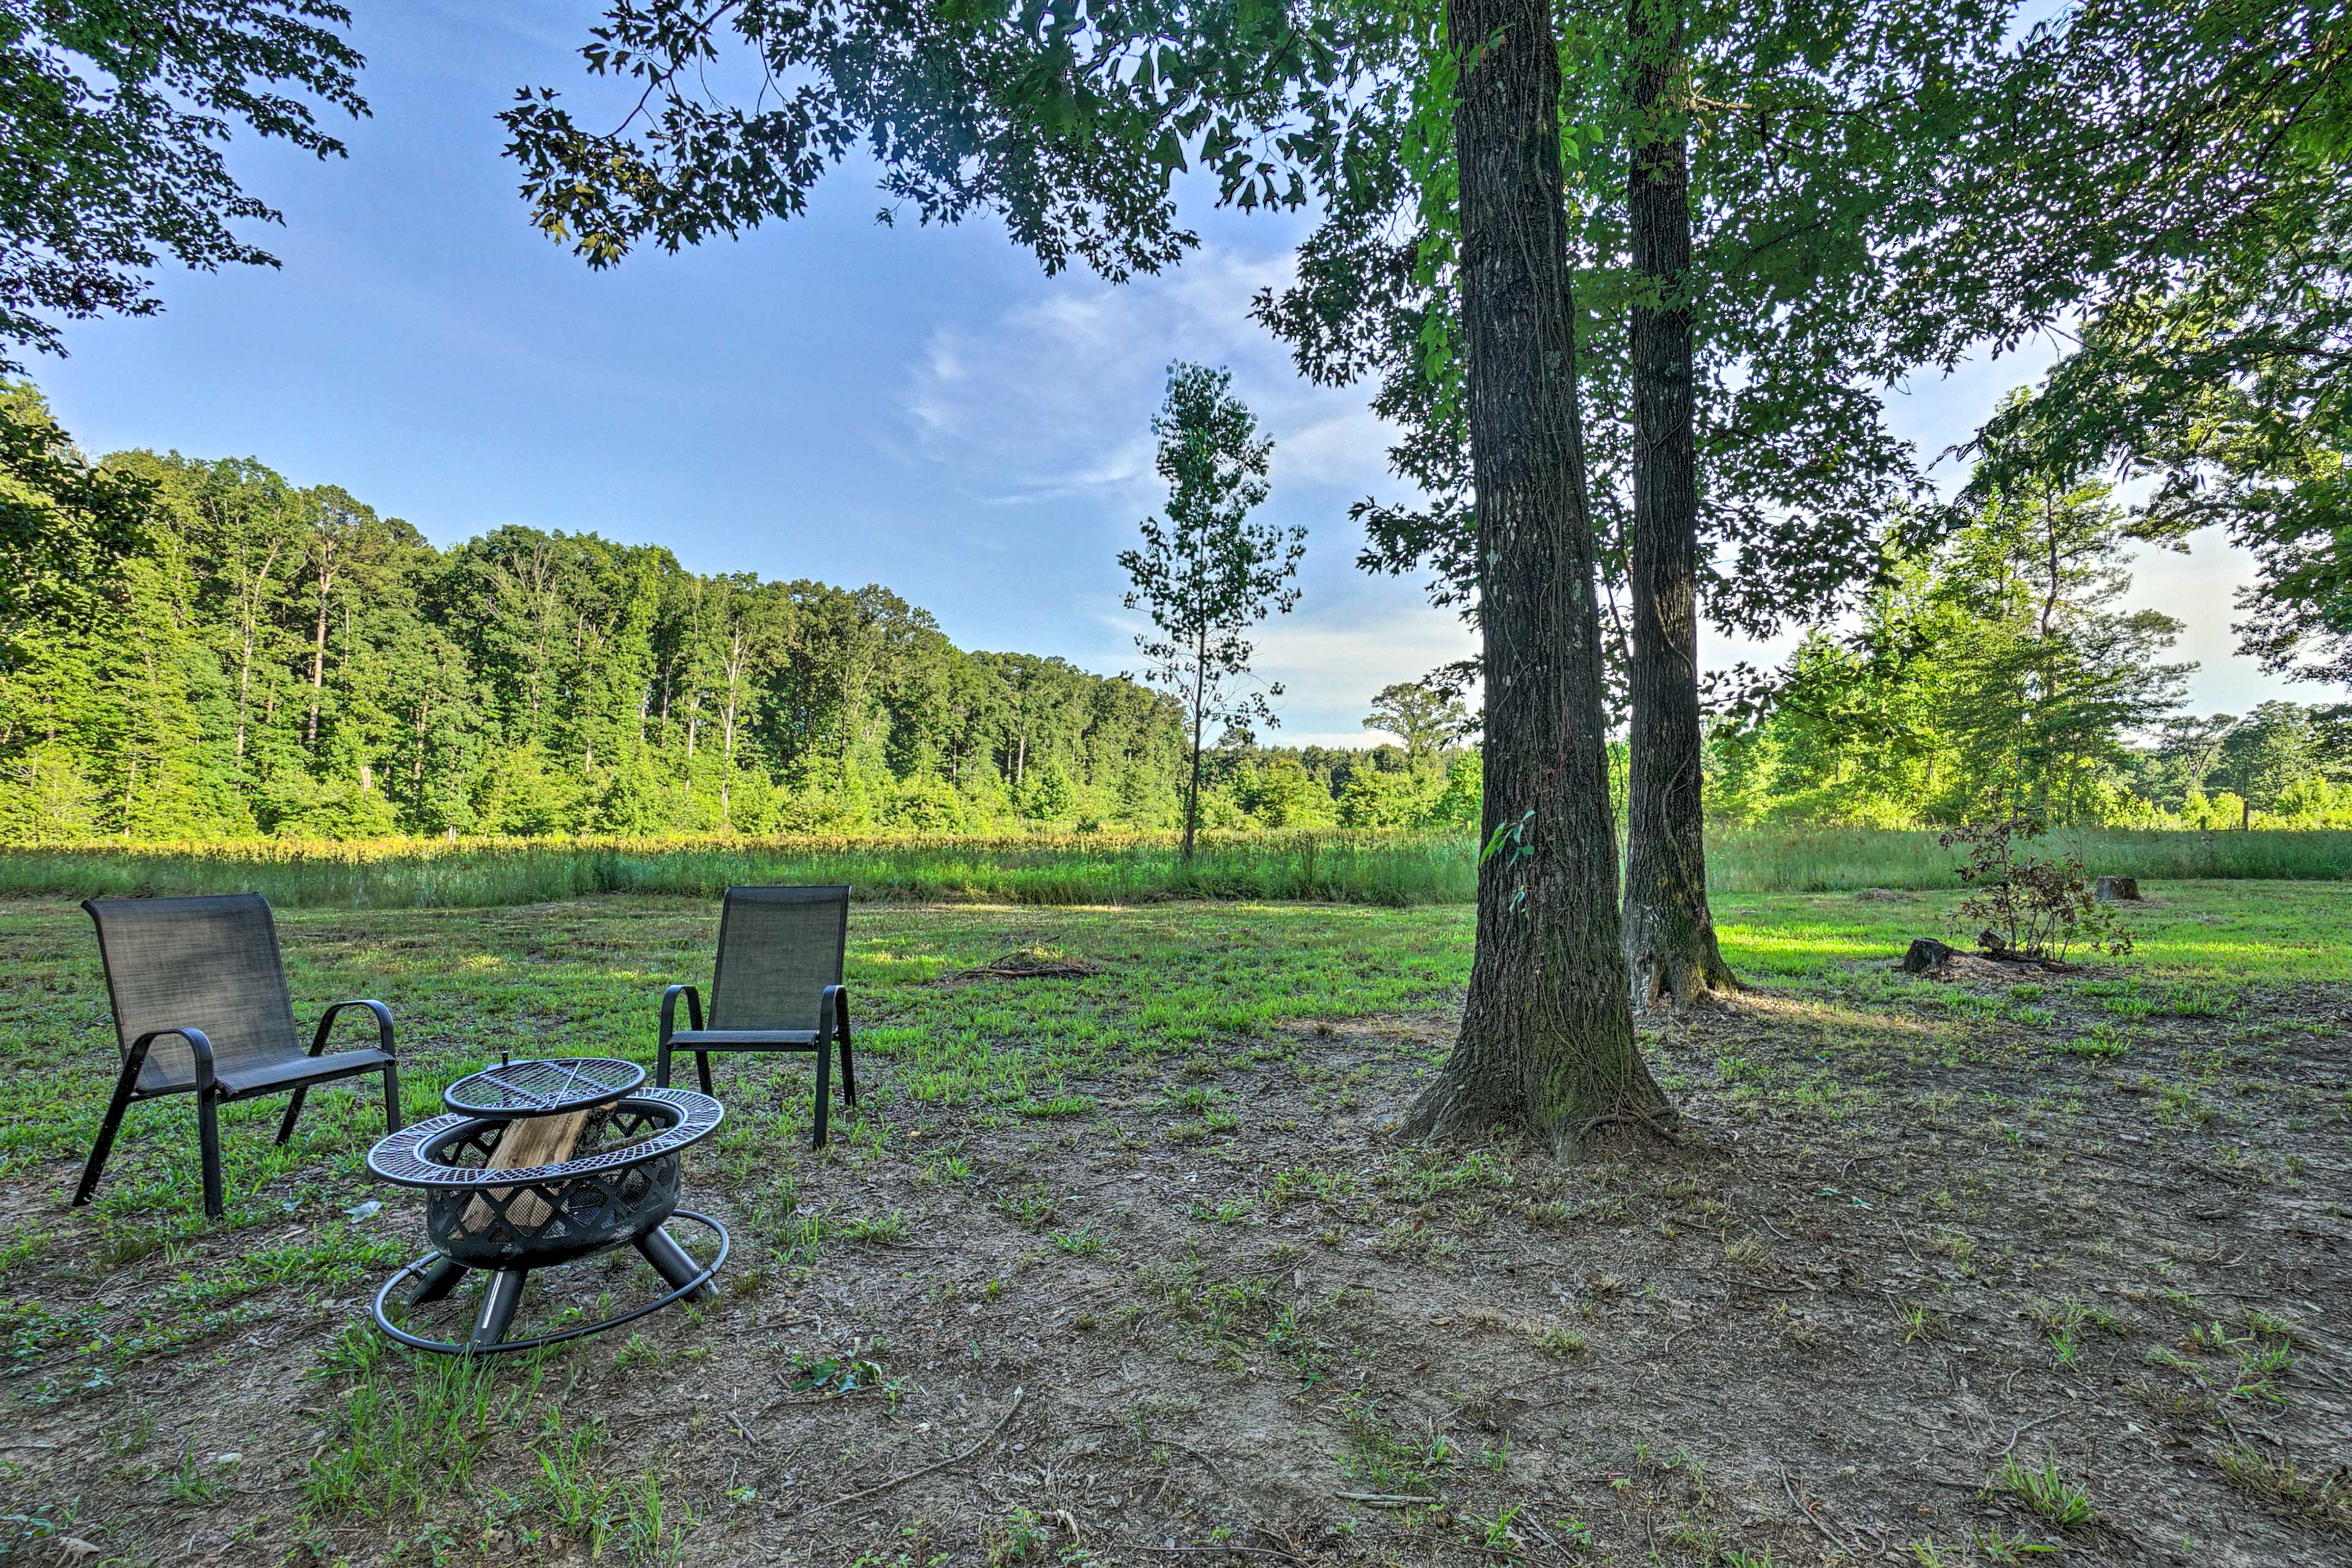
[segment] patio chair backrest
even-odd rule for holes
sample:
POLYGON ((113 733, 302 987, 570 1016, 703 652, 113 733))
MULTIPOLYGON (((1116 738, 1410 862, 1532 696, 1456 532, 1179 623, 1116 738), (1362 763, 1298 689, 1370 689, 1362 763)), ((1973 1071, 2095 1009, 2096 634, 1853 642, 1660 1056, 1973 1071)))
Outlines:
MULTIPOLYGON (((218 1072, 302 1056, 270 909, 257 893, 174 898, 90 900, 83 903, 96 925, 120 1046, 126 1056, 137 1037, 153 1029, 194 1026, 209 1037, 218 1072)), ((152 1043, 139 1082, 142 1093, 187 1087, 194 1081, 193 1057, 182 1037, 168 1035, 152 1043)))
POLYGON ((725 897, 709 1026, 719 1030, 814 1030, 817 1026, 823 989, 842 982, 850 889, 847 886, 800 887, 729 887, 725 897))

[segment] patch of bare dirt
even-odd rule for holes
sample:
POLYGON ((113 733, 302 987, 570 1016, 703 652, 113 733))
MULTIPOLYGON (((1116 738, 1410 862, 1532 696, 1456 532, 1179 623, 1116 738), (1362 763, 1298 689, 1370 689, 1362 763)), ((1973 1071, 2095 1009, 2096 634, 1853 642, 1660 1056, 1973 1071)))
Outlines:
POLYGON ((941 977, 932 984, 949 985, 994 980, 1024 980, 1079 978, 1107 973, 1107 966, 1083 955, 1068 953, 1059 949, 1031 945, 1017 948, 979 965, 971 966, 941 977))

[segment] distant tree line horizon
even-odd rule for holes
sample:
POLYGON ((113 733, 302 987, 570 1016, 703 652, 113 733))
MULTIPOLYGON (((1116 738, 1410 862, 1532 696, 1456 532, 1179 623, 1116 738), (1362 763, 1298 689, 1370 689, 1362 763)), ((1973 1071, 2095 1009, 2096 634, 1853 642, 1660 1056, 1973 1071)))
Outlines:
POLYGON ((2184 549, 2185 530, 2158 528, 2117 504, 2110 484, 2079 474, 2030 476, 1961 500, 1949 531, 1905 542, 1906 529, 1891 529, 1879 570, 1847 627, 1814 626, 1776 674, 1725 704, 1710 725, 1706 750, 1708 813, 1717 824, 1907 826, 2025 818, 2051 826, 2200 828, 2352 827, 2352 707, 2267 700, 2243 715, 2183 713, 2189 663, 2167 661, 2182 623, 2155 609, 2127 609, 2126 547, 2137 540, 2184 549))
MULTIPOLYGON (((1176 831, 1189 761, 1180 698, 1055 658, 958 649, 928 614, 887 589, 687 572, 665 547, 509 525, 442 550, 333 485, 297 487, 256 459, 205 460, 142 450, 82 460, 29 383, 0 384, 8 427, 47 431, 46 450, 11 455, 0 500, 67 541, 111 526, 130 543, 92 605, 22 582, 8 588, 0 685, 0 842, 483 836, 1176 831)), ((2352 720, 2342 708, 2268 700, 2243 716, 2179 713, 2184 665, 2162 660, 2179 626, 2157 612, 2119 610, 2130 521, 2097 483, 1987 506, 1938 544, 1892 549, 1850 628, 1815 627, 1781 669, 1707 722, 1707 815, 1716 826, 1931 827, 2012 809, 2053 826, 2352 828, 2352 720)), ((1476 827, 1482 773, 1475 711, 1434 678, 1384 687, 1363 722, 1402 744, 1272 746, 1235 723, 1203 751, 1200 825, 1207 830, 1476 827)), ((1621 832, 1629 759, 1622 733, 1609 746, 1621 832)))
MULTIPOLYGON (((255 458, 207 460, 138 449, 85 461, 29 383, 0 384, 8 427, 44 434, 0 470, 0 503, 59 541, 111 535, 120 561, 98 575, 61 568, 81 596, 16 588, 0 614, 0 843, 390 836, 1165 830, 1176 826, 1187 757, 1177 700, 1128 677, 1093 674, 1058 658, 959 649, 929 615, 888 589, 687 572, 666 547, 509 525, 444 549, 334 485, 298 487, 255 458)), ((1478 791, 1475 754, 1452 743, 1460 728, 1403 746, 1264 750, 1238 731, 1205 763, 1202 822, 1208 827, 1475 824, 1478 791)))

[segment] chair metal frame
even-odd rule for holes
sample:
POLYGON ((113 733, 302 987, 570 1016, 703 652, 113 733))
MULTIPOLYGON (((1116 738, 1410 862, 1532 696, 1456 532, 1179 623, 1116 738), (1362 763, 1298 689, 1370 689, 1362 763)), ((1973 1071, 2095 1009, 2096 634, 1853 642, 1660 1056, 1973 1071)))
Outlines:
MULTIPOLYGON (((832 1058, 838 1046, 843 1101, 851 1110, 857 1105, 852 1060, 853 1032, 849 990, 838 978, 820 990, 816 1026, 812 1029, 710 1030, 703 1028, 704 1012, 699 989, 691 984, 671 984, 661 998, 655 1081, 657 1088, 669 1086, 674 1051, 691 1051, 695 1058, 699 1088, 704 1094, 714 1093, 709 1056, 722 1052, 807 1051, 815 1055, 815 1076, 812 1148, 821 1148, 828 1142, 832 1058), (676 1028, 676 1008, 682 996, 688 1007, 688 1028, 676 1028)), ((845 885, 788 889, 809 903, 838 904, 837 949, 845 955, 847 918, 851 889, 845 885)), ((738 891, 772 892, 783 889, 729 888, 723 906, 718 953, 711 990, 715 1009, 724 985, 727 923, 738 891)))
MULTIPOLYGON (((320 1058, 336 1018, 348 1008, 364 1008, 373 1015, 377 1026, 377 1047, 386 1060, 331 1068, 306 1076, 238 1091, 225 1090, 216 1081, 215 1048, 204 1031, 192 1026, 159 1027, 146 1031, 126 1047, 121 1045, 113 958, 108 949, 100 903, 108 900, 89 900, 82 904, 96 926, 109 991, 110 1009, 118 1019, 118 1045, 124 1058, 110 1100, 71 1204, 85 1206, 91 1201, 128 1107, 134 1102, 191 1093, 195 1097, 205 1207, 208 1218, 220 1219, 226 1211, 217 1114, 219 1104, 292 1090, 275 1141, 279 1147, 289 1142, 311 1087, 381 1071, 387 1131, 398 1131, 402 1125, 394 1020, 390 1009, 380 999, 348 999, 331 1004, 319 1021, 307 1057, 320 1058), (142 1089, 138 1082, 155 1040, 176 1036, 187 1045, 194 1067, 192 1082, 142 1089)), ((286 987, 281 957, 278 969, 278 986, 286 987)), ((274 920, 269 923, 274 950, 274 920)))

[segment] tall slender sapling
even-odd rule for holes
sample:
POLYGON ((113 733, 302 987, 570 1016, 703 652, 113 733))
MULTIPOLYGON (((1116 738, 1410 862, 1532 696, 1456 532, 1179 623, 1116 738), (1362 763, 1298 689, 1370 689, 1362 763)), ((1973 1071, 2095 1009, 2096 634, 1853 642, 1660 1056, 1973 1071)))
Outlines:
POLYGON ((1152 426, 1159 441, 1156 468, 1170 487, 1166 521, 1148 517, 1141 525, 1142 545, 1118 557, 1134 584, 1124 603, 1149 613, 1153 630, 1137 635, 1137 646, 1152 663, 1152 678, 1175 690, 1185 704, 1190 750, 1181 855, 1192 858, 1197 831, 1203 732, 1208 722, 1279 724, 1267 701, 1281 687, 1245 685, 1254 651, 1249 630, 1272 613, 1287 614, 1297 602, 1296 568, 1304 552, 1305 529, 1250 522, 1250 513, 1267 498, 1272 440, 1260 435, 1255 415, 1232 393, 1229 371, 1181 363, 1171 370, 1165 401, 1152 426))

